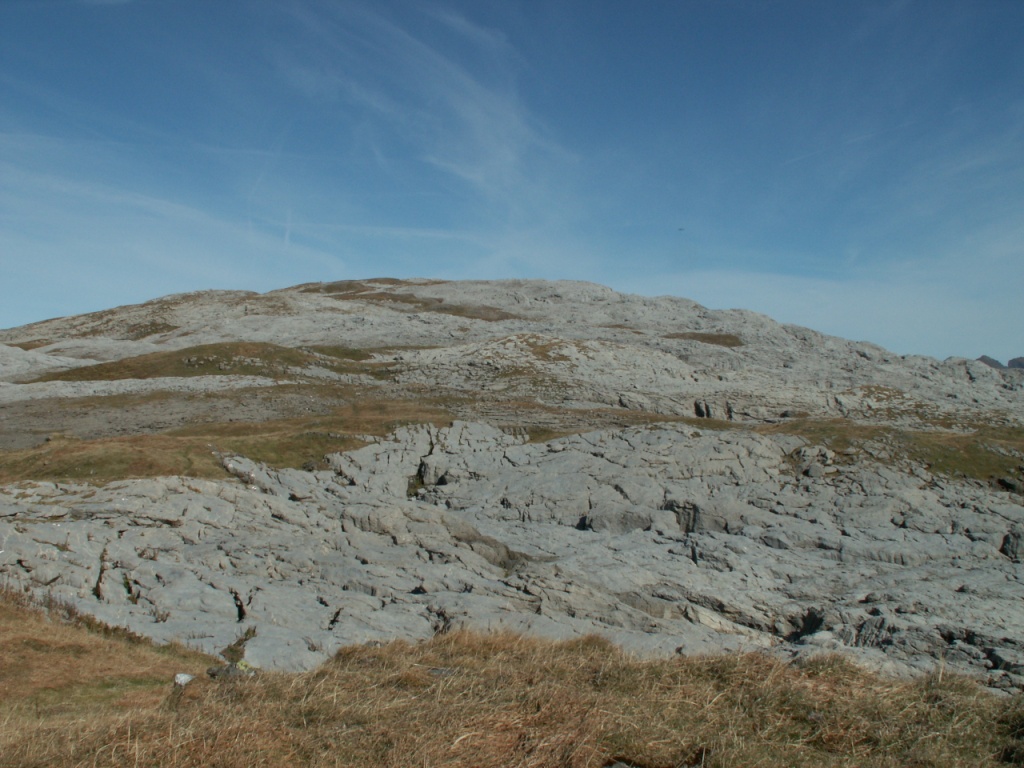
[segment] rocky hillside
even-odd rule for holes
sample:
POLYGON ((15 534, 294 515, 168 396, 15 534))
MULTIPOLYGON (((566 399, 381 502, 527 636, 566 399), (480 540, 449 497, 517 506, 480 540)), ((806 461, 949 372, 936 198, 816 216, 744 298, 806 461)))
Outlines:
POLYGON ((1024 589, 1019 558, 1024 550, 1024 369, 978 361, 899 356, 871 344, 841 340, 744 311, 711 311, 685 299, 629 296, 592 284, 530 281, 456 282, 372 280, 304 285, 269 293, 203 292, 0 331, 0 539, 0 578, 153 638, 182 640, 212 652, 240 644, 253 665, 308 669, 345 644, 398 637, 423 638, 456 626, 514 629, 558 637, 598 632, 637 652, 663 654, 763 648, 788 656, 841 649, 874 666, 900 671, 931 668, 938 660, 1006 689, 1024 686, 1024 589))

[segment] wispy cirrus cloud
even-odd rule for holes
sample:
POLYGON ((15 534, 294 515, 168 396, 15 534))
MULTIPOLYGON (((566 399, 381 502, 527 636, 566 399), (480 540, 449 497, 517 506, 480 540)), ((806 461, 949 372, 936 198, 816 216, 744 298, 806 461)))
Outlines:
POLYGON ((41 136, 0 134, 0 252, 3 256, 5 301, 0 302, 0 327, 48 317, 109 307, 112 295, 118 303, 143 300, 172 292, 214 287, 266 290, 280 286, 280 263, 287 262, 296 282, 337 273, 345 268, 344 256, 291 236, 286 221, 251 221, 180 201, 175 195, 143 191, 125 180, 126 162, 118 147, 41 136))
POLYGON ((362 124, 373 126, 384 155, 392 144, 396 155, 411 145, 421 161, 469 185, 475 192, 509 202, 524 188, 543 184, 541 168, 553 162, 571 162, 572 154, 546 136, 540 122, 519 98, 515 85, 518 56, 504 36, 451 11, 429 10, 412 12, 417 25, 400 23, 368 6, 315 4, 293 7, 290 14, 319 45, 300 53, 279 51, 276 59, 284 77, 311 98, 334 99, 363 111, 362 124), (452 53, 457 49, 465 52, 461 58, 452 53), (451 45, 451 37, 457 38, 458 46, 451 45))

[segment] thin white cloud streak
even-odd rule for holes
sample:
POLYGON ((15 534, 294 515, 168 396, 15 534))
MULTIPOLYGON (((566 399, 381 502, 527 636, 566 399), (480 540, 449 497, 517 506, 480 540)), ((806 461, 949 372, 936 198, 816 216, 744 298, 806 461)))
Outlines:
MULTIPOLYGON (((93 141, 101 144, 143 146, 181 144, 181 138, 175 134, 129 117, 124 113, 113 113, 85 100, 62 91, 0 71, 0 86, 10 89, 18 96, 31 102, 35 107, 33 117, 40 115, 47 116, 49 124, 55 128, 52 134, 38 134, 37 138, 73 137, 81 141, 93 141)), ((4 123, 14 126, 22 124, 24 116, 6 104, 0 102, 0 118, 4 123)))
MULTIPOLYGON (((28 180, 0 168, 0 216, 4 253, 25 254, 69 272, 94 261, 82 279, 112 282, 125 275, 152 295, 207 286, 278 287, 305 279, 329 279, 344 267, 449 277, 562 277, 590 279, 645 293, 674 292, 715 306, 747 306, 805 325, 880 342, 901 352, 1024 355, 1024 341, 1007 329, 1024 327, 1019 311, 1024 176, 1021 102, 968 102, 939 122, 873 102, 837 101, 841 108, 830 114, 786 115, 775 128, 793 140, 743 155, 721 146, 699 157, 689 175, 653 156, 644 127, 619 142, 613 136, 584 162, 556 141, 516 88, 525 63, 502 33, 434 6, 300 0, 271 10, 296 23, 281 25, 264 51, 284 82, 247 83, 244 73, 226 68, 222 90, 274 117, 264 147, 221 146, 200 130, 175 133, 164 124, 142 124, 56 91, 35 90, 35 101, 54 131, 77 137, 75 142, 37 136, 0 136, 0 158, 13 158, 28 180), (687 200, 680 222, 719 261, 699 260, 690 271, 669 272, 670 247, 650 236, 666 206, 649 193, 652 188, 667 198, 687 200), (276 131, 301 101, 295 122, 336 126, 335 145, 273 140, 276 131), (638 263, 662 263, 649 278, 635 277, 638 263), (186 162, 169 173, 168 148, 186 162), (136 157, 150 163, 145 174, 133 174, 136 157), (358 162, 350 175, 322 172, 358 162), (628 231, 609 222, 620 216, 634 224, 628 231), (986 303, 987 282, 997 287, 996 298, 986 303), (908 308, 918 306, 927 322, 916 321, 908 308), (634 266, 615 268, 614 256, 634 266), (36 242, 25 227, 38 225, 36 242), (115 253, 109 272, 100 265, 115 253)), ((17 93, 32 95, 33 84, 22 82, 17 93)))
POLYGON ((839 155, 846 152, 846 148, 865 143, 910 127, 917 121, 909 120, 893 126, 872 128, 861 131, 851 136, 839 137, 833 137, 825 146, 802 153, 796 155, 783 160, 780 165, 784 167, 805 161, 811 158, 826 155, 839 155))
POLYGON ((171 200, 84 178, 74 178, 52 170, 0 161, 0 251, 5 277, 0 305, 0 326, 18 325, 52 316, 98 309, 160 296, 170 292, 211 288, 267 290, 281 286, 281 275, 287 273, 295 283, 343 274, 347 266, 342 258, 296 241, 301 239, 283 225, 275 229, 249 227, 242 221, 226 218, 171 200))
POLYGON ((420 12, 447 26, 460 36, 471 42, 479 49, 509 59, 518 59, 518 55, 503 32, 472 23, 464 17, 451 11, 437 7, 425 6, 420 12))
POLYGON ((322 45, 298 60, 293 52, 276 56, 284 77, 311 98, 327 99, 342 96, 385 121, 379 130, 396 131, 417 148, 419 159, 468 184, 473 189, 512 208, 521 207, 531 194, 543 193, 547 176, 536 171, 545 164, 573 162, 572 154, 543 135, 537 119, 519 99, 513 85, 518 57, 501 35, 450 12, 429 11, 424 13, 473 46, 473 52, 487 66, 471 69, 402 26, 362 6, 347 5, 343 8, 318 6, 316 12, 305 6, 291 9, 294 16, 322 45), (478 69, 492 72, 486 81, 475 73, 478 69), (352 55, 354 47, 367 57, 361 61, 352 55), (352 44, 353 30, 358 30, 359 42, 352 44))

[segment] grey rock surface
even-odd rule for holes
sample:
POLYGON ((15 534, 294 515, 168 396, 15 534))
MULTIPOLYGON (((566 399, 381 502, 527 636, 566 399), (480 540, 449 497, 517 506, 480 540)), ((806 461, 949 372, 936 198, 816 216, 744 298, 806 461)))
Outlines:
POLYGON ((459 282, 372 280, 307 285, 266 293, 208 291, 0 331, 0 451, 31 450, 56 432, 87 441, 162 432, 197 422, 253 422, 327 413, 350 400, 442 400, 454 423, 407 425, 358 449, 330 455, 315 471, 272 468, 241 456, 223 455, 224 480, 161 476, 96 485, 23 481, 0 487, 0 580, 161 641, 179 640, 214 653, 234 644, 255 667, 308 670, 345 644, 424 637, 459 626, 567 637, 596 632, 640 654, 700 653, 759 648, 792 657, 839 650, 886 671, 907 672, 944 664, 1006 689, 1024 678, 1024 506, 1024 453, 996 439, 983 450, 1006 461, 991 482, 938 471, 895 446, 884 431, 899 428, 952 441, 982 426, 1014 432, 1024 425, 1024 369, 972 360, 898 356, 869 343, 846 341, 740 310, 712 311, 684 298, 628 296, 588 283, 527 281, 459 282), (240 342, 302 352, 304 363, 263 363, 240 352, 215 370, 88 377, 89 366, 162 352, 192 360, 196 347, 240 342), (839 445, 789 426, 842 424, 854 436, 839 445), (38 381, 39 376, 72 369, 76 380, 38 381))
MULTIPOLYGON (((998 370, 976 360, 898 356, 870 343, 845 341, 743 310, 710 310, 684 298, 623 295, 602 286, 579 282, 514 280, 445 282, 423 281, 356 281, 305 285, 264 294, 220 290, 183 294, 89 315, 51 320, 0 332, 0 343, 31 345, 33 359, 53 358, 55 365, 110 360, 228 341, 268 342, 289 347, 338 344, 378 351, 378 359, 397 369, 391 384, 472 395, 482 392, 511 399, 526 396, 559 408, 596 404, 687 416, 700 415, 750 422, 779 420, 784 413, 839 416, 878 420, 965 417, 986 413, 1021 421, 1024 372, 1012 366, 998 370)), ((0 357, 0 380, 23 379, 25 370, 8 361, 10 350, 0 357)))
POLYGON ((75 367, 92 362, 30 350, 24 350, 17 347, 0 344, 0 394, 11 388, 5 385, 37 377, 49 372, 75 367))
POLYGON ((342 645, 399 637, 420 639, 454 627, 509 628, 558 638, 596 632, 638 653, 701 653, 760 648, 789 655, 841 650, 888 671, 928 670, 942 657, 951 668, 996 678, 1024 655, 1024 586, 1018 557, 1024 509, 1010 494, 917 473, 895 473, 879 463, 832 465, 828 451, 797 438, 669 425, 594 432, 532 445, 487 425, 457 422, 449 428, 409 427, 365 448, 332 456, 329 471, 274 470, 238 456, 223 457, 233 482, 166 478, 124 481, 101 487, 24 483, 0 491, 0 573, 7 582, 58 598, 111 623, 163 641, 177 639, 215 653, 250 631, 244 658, 255 666, 296 670, 316 666, 342 645), (809 460, 824 471, 810 474, 800 468, 809 460))

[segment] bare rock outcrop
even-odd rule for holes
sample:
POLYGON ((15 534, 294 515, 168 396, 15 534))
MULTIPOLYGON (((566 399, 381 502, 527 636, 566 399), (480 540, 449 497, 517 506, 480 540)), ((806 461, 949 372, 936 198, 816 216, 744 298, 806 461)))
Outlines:
POLYGON ((834 453, 798 438, 703 430, 684 425, 608 430, 532 444, 483 424, 457 423, 447 428, 409 427, 362 449, 334 456, 327 471, 274 470, 238 456, 223 458, 235 481, 203 481, 175 478, 123 481, 100 488, 32 483, 4 487, 0 500, 0 573, 7 582, 69 602, 103 620, 161 640, 175 639, 215 652, 247 633, 246 659, 259 666, 298 670, 318 664, 341 645, 396 637, 419 638, 454 627, 509 628, 560 637, 596 632, 642 654, 763 648, 790 655, 837 649, 889 670, 928 669, 940 658, 955 669, 986 676, 990 683, 1022 682, 1011 663, 1024 641, 1024 589, 1018 579, 1024 508, 1011 494, 918 473, 899 473, 877 463, 836 464, 834 453))
MULTIPOLYGON (((623 295, 602 286, 566 281, 405 281, 383 280, 312 284, 266 293, 211 291, 180 295, 84 316, 57 319, 0 332, 0 343, 32 346, 34 361, 52 357, 51 365, 124 359, 149 353, 238 341, 297 347, 335 345, 374 350, 376 360, 389 366, 388 386, 448 392, 455 396, 529 397, 556 408, 583 408, 598 405, 684 416, 702 412, 712 418, 750 422, 773 421, 802 414, 876 420, 979 417, 984 413, 1021 420, 1024 377, 1012 366, 998 370, 978 361, 895 355, 873 344, 838 339, 742 310, 710 310, 684 298, 623 295)), ((7 362, 0 360, 0 381, 10 376, 7 362)))
POLYGON ((0 486, 0 580, 161 641, 178 640, 213 652, 237 642, 254 666, 308 670, 345 644, 432 635, 458 626, 516 630, 563 637, 596 632, 639 653, 697 653, 760 648, 789 657, 838 650, 881 668, 906 672, 942 663, 1008 689, 1024 686, 1024 594, 1020 572, 1024 548, 1024 372, 1015 364, 896 355, 872 344, 839 339, 740 310, 712 311, 684 298, 627 296, 598 285, 563 281, 401 281, 381 279, 303 285, 267 293, 204 291, 0 332, 0 450, 39 457, 35 478, 0 486), (272 419, 287 438, 323 437, 318 419, 356 423, 379 403, 389 403, 386 438, 349 431, 337 439, 359 447, 278 469, 238 455, 217 452, 225 473, 215 480, 168 475, 88 484, 46 471, 51 433, 85 443, 147 435, 176 440, 199 422, 228 437, 272 419))

